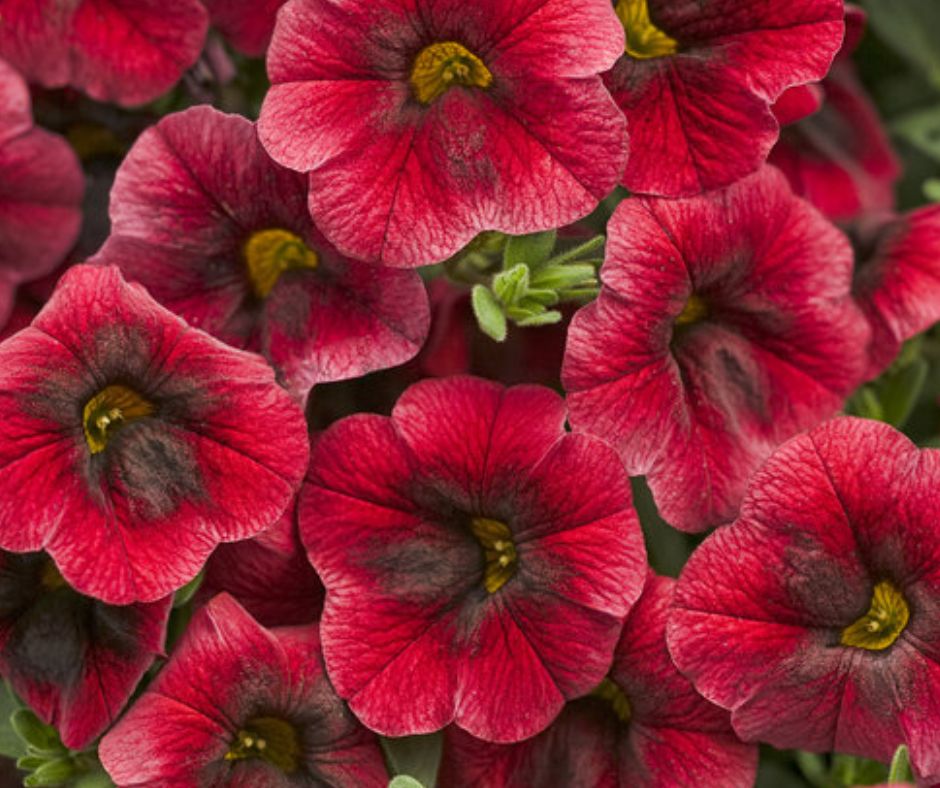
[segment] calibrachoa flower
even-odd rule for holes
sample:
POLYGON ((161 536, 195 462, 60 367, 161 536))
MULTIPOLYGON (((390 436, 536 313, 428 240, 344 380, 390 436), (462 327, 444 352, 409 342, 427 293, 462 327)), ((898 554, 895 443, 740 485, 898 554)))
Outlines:
POLYGON ((940 681, 940 533, 936 525, 936 491, 940 481, 940 451, 920 450, 903 435, 882 423, 845 418, 824 424, 782 446, 752 479, 738 521, 713 533, 692 556, 679 581, 667 631, 669 649, 678 666, 707 698, 732 711, 733 727, 744 740, 768 742, 776 747, 841 752, 887 761, 901 742, 909 745, 913 767, 927 785, 940 781, 940 738, 936 736, 940 702, 936 689, 940 681))
POLYGON ((426 291, 417 272, 393 270, 344 258, 315 229, 306 207, 308 193, 306 177, 273 163, 258 142, 253 124, 242 117, 223 114, 207 106, 166 117, 140 137, 119 169, 111 197, 112 234, 94 262, 118 265, 127 278, 142 283, 159 302, 231 345, 262 353, 298 397, 303 398, 313 384, 358 376, 407 361, 418 352, 428 333, 429 311, 426 291))
POLYGON ((201 51, 208 25, 208 14, 199 0, 174 0, 171 14, 162 0, 9 0, 3 4, 0 28, 0 57, 6 58, 30 81, 52 88, 70 85, 82 90, 94 99, 128 105, 141 104, 156 98, 171 88, 197 59, 201 51))
POLYGON ((386 786, 388 779, 377 737, 359 724, 337 696, 324 672, 316 627, 295 627, 267 630, 252 619, 229 595, 221 594, 196 614, 167 666, 120 721, 102 740, 99 751, 102 763, 119 788, 145 788, 223 786, 254 788, 282 786, 386 786))
POLYGON ((212 23, 234 47, 243 53, 252 56, 263 55, 270 41, 274 29, 276 14, 286 0, 201 0, 209 11, 212 23))
POLYGON ((302 412, 276 383, 270 370, 260 357, 232 349, 192 328, 154 302, 139 285, 127 285, 114 267, 76 266, 65 275, 53 297, 29 327, 0 344, 0 548, 17 552, 47 550, 68 583, 80 592, 113 604, 157 600, 194 578, 216 543, 250 538, 273 523, 283 514, 304 474, 308 455, 307 432, 302 412))
POLYGON ((321 629, 326 664, 336 689, 366 726, 389 736, 434 731, 453 721, 476 736, 493 741, 516 741, 541 731, 569 700, 596 687, 608 669, 623 619, 639 595, 645 578, 645 552, 626 475, 614 451, 596 439, 564 433, 564 402, 551 390, 533 386, 508 388, 474 377, 423 381, 405 391, 390 417, 356 415, 336 423, 315 442, 309 476, 300 496, 300 533, 327 591, 321 629))
POLYGON ((402 266, 421 266, 450 256, 484 229, 518 234, 557 227, 586 215, 614 188, 623 170, 626 152, 625 122, 597 74, 611 67, 623 50, 623 32, 608 0, 529 0, 525 2, 428 0, 419 4, 404 0, 290 0, 279 14, 267 61, 271 85, 258 120, 261 139, 270 154, 284 166, 310 173, 310 208, 319 228, 341 251, 359 258, 402 266))
POLYGON ((12 308, 17 284, 45 276, 61 262, 78 237, 82 219, 81 207, 84 180, 78 159, 65 140, 33 125, 28 88, 20 76, 4 61, 0 60, 0 328, 6 321, 12 308))
POLYGON ((0 551, 0 671, 14 690, 43 720, 57 728, 65 745, 80 750, 114 723, 156 654, 162 653, 172 596, 153 603, 116 607, 78 594, 67 585, 49 557, 39 552, 17 555, 0 551))
MULTIPOLYGON (((894 186, 900 175, 900 165, 876 110, 859 81, 851 56, 864 32, 865 15, 859 8, 848 8, 846 18, 847 28, 846 41, 830 73, 821 84, 821 107, 808 117, 784 129, 768 160, 784 172, 794 190, 834 221, 850 221, 861 214, 890 210, 895 204, 894 186)), ((780 117, 780 103, 774 108, 782 124, 786 121, 780 117)))
POLYGON ((221 591, 229 593, 261 624, 266 627, 296 625, 318 621, 322 609, 324 589, 309 560, 296 532, 296 505, 292 505, 276 524, 252 539, 219 546, 208 561, 198 595, 199 601, 208 601, 221 591))
POLYGON ((870 329, 851 297, 852 252, 847 238, 804 201, 794 197, 781 173, 768 167, 725 191, 681 201, 634 198, 622 203, 608 225, 607 259, 600 273, 604 287, 598 300, 580 311, 572 321, 562 374, 574 428, 604 437, 619 448, 630 475, 646 475, 662 516, 678 529, 695 532, 734 518, 748 477, 777 444, 839 411, 846 396, 862 381, 870 329))
POLYGON ((440 779, 441 788, 483 788, 487 786, 514 788, 627 788, 662 788, 714 786, 725 788, 748 788, 755 783, 757 748, 742 743, 732 730, 728 713, 704 700, 675 668, 666 648, 665 634, 667 611, 673 595, 674 580, 651 575, 637 604, 629 614, 608 675, 589 696, 570 702, 560 716, 543 734, 511 746, 482 742, 455 728, 447 729, 440 779))
POLYGON ((877 377, 897 355, 903 342, 928 329, 940 319, 940 205, 923 208, 904 216, 874 217, 859 223, 855 230, 858 246, 856 256, 855 295, 873 329, 868 377, 877 377))
POLYGON ((622 182, 631 191, 684 197, 727 185, 759 169, 777 138, 779 129, 770 106, 789 87, 822 79, 843 39, 843 0, 700 0, 696 2, 674 2, 670 0, 616 0, 616 11, 626 31, 626 51, 604 80, 627 117, 632 152, 622 182))

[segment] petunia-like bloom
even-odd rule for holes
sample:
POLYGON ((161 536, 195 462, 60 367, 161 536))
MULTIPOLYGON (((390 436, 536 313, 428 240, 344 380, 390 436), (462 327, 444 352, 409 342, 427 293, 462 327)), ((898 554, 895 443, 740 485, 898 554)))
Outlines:
POLYGON ((726 788, 748 788, 754 785, 757 762, 757 747, 742 743, 733 732, 728 712, 705 701, 676 669, 666 648, 665 633, 667 613, 673 594, 674 580, 651 575, 637 604, 627 618, 609 674, 588 696, 571 702, 546 731, 526 741, 510 745, 491 744, 477 740, 456 728, 447 729, 439 782, 442 788, 639 788, 665 788, 715 786, 726 788))
POLYGON ((52 298, 30 326, 0 344, 0 548, 16 552, 47 550, 69 586, 111 604, 155 601, 194 578, 217 543, 248 538, 276 522, 290 502, 305 472, 309 449, 304 414, 275 382, 269 367, 257 356, 233 349, 192 328, 153 301, 139 285, 126 284, 115 267, 76 266, 66 273, 52 298))
POLYGON ((120 167, 111 196, 112 235, 93 262, 117 265, 128 279, 142 283, 154 298, 193 324, 234 346, 262 353, 298 398, 304 398, 313 384, 365 375, 370 371, 400 364, 417 354, 427 335, 430 320, 427 294, 418 274, 355 261, 339 255, 314 227, 306 207, 308 192, 306 177, 273 163, 258 142, 252 122, 204 106, 169 116, 141 136, 120 167))
POLYGON ((253 620, 235 600, 223 593, 197 612, 167 666, 102 741, 98 752, 105 768, 119 788, 148 788, 212 786, 235 788, 298 788, 302 786, 341 786, 384 787, 388 780, 377 737, 359 724, 337 696, 324 672, 316 627, 291 627, 267 630, 253 620))
POLYGON ((623 170, 627 148, 624 120, 598 75, 611 67, 623 50, 623 32, 608 0, 545 0, 456 2, 452 0, 370 0, 290 0, 279 14, 266 63, 272 84, 261 111, 259 134, 267 150, 280 164, 310 174, 310 209, 319 228, 342 252, 358 258, 403 267, 419 266, 448 258, 484 229, 520 234, 558 227, 587 215, 616 185, 623 170))
POLYGON ((33 125, 29 92, 25 82, 8 64, 0 59, 0 328, 5 323, 12 309, 17 285, 47 275, 61 262, 78 237, 82 219, 81 204, 85 181, 77 157, 64 139, 33 125))
POLYGON ((852 251, 847 238, 804 201, 795 197, 780 172, 768 167, 724 191, 680 201, 633 197, 621 204, 607 227, 609 238, 600 298, 580 311, 572 321, 562 374, 574 428, 604 437, 619 448, 630 475, 646 475, 662 516, 679 530, 696 531, 734 519, 748 477, 779 443, 835 414, 863 377, 870 329, 851 297, 852 251))
POLYGON ((204 578, 198 592, 198 601, 208 601, 220 592, 228 592, 261 624, 265 627, 299 625, 317 621, 322 610, 324 591, 323 586, 309 562, 297 532, 296 521, 296 505, 292 505, 277 523, 252 539, 218 546, 206 565, 204 578))
POLYGON ((334 424, 315 442, 309 475, 300 496, 300 535, 328 592, 320 626, 326 664, 336 689, 368 728, 393 736, 434 731, 452 722, 476 736, 491 741, 516 741, 542 731, 568 700, 590 691, 607 673, 624 617, 640 594, 646 576, 645 550, 631 499, 629 481, 615 452, 597 439, 564 433, 565 408, 562 399, 549 389, 533 386, 505 387, 474 377, 421 381, 402 394, 390 418, 358 414, 334 424))
POLYGON ((270 41, 274 28, 277 12, 286 0, 201 0, 209 12, 213 24, 238 51, 250 56, 259 56, 263 55, 270 41))
MULTIPOLYGON (((846 222, 864 214, 891 210, 895 205, 894 186, 901 173, 900 165, 877 111, 858 78, 851 56, 864 32, 865 14, 858 8, 848 7, 846 17, 847 30, 845 43, 830 73, 819 86, 820 105, 804 119, 783 129, 780 140, 771 153, 768 160, 783 171, 795 192, 806 199, 832 220, 846 222)), ((798 91, 789 91, 774 109, 782 125, 787 122, 782 113, 793 114, 793 97, 798 91)))
POLYGON ((0 671, 15 692, 46 722, 56 727, 68 748, 82 749, 114 723, 156 655, 162 653, 172 597, 151 603, 116 607, 79 594, 69 587, 47 555, 40 553, 14 554, 0 551, 0 671))
POLYGON ((80 89, 96 100, 114 102, 127 106, 145 103, 168 91, 197 59, 201 51, 208 25, 208 13, 199 0, 174 0, 171 14, 162 0, 7 0, 3 4, 0 28, 0 55, 14 65, 28 80, 50 88, 70 86, 80 89))
POLYGON ((936 524, 936 492, 940 479, 940 450, 921 450, 887 424, 844 417, 822 425, 782 446, 752 479, 738 521, 713 533, 695 552, 680 577, 667 629, 668 647, 678 667, 708 699, 731 711, 734 729, 745 740, 821 752, 835 751, 888 761, 899 744, 908 744, 914 769, 927 785, 940 782, 940 739, 936 735, 940 709, 940 537, 936 524))
POLYGON ((728 185, 760 168, 777 139, 779 127, 770 106, 787 88, 819 80, 825 75, 843 39, 844 0, 699 0, 693 3, 670 0, 616 0, 616 11, 626 31, 626 47, 614 69, 604 77, 611 92, 628 119, 631 153, 622 182, 631 191, 668 196, 689 196, 728 185))
POLYGON ((858 247, 856 253, 855 296, 873 328, 867 377, 874 378, 882 372, 897 355, 903 342, 926 330, 940 320, 940 205, 925 207, 904 216, 872 217, 854 227, 858 247))

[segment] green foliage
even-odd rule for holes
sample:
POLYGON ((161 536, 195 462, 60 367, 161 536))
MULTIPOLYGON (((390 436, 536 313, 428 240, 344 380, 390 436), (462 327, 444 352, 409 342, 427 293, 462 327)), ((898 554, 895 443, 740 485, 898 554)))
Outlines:
POLYGON ((933 84, 940 88, 940 47, 937 43, 937 34, 940 29, 940 4, 935 0, 863 0, 863 5, 869 16, 869 24, 878 36, 933 84))

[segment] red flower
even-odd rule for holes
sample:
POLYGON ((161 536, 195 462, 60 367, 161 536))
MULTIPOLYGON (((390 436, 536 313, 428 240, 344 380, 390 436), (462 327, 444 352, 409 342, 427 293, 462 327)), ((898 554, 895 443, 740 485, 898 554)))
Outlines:
POLYGON ((724 191, 682 201, 635 198, 622 203, 611 220, 601 296, 573 318, 562 374, 574 428, 607 438, 619 448, 631 475, 646 475, 663 517, 677 528, 694 532, 734 518, 747 478, 778 443, 836 413, 863 376, 869 331, 862 314, 850 297, 852 254, 847 238, 803 201, 793 196, 783 176, 770 167, 724 191))
POLYGON ((332 425, 315 444, 310 473, 300 496, 300 534, 328 592, 320 625, 326 663, 335 688, 365 725, 388 736, 433 731, 453 721, 476 736, 493 741, 516 741, 541 731, 569 699, 589 691, 606 674, 624 617, 641 592, 645 576, 645 552, 625 473, 614 452, 596 439, 565 434, 563 400, 548 389, 526 385, 508 389, 475 377, 418 382, 399 399, 391 418, 358 414, 332 425))
POLYGON ((822 79, 843 39, 843 0, 700 0, 696 2, 674 2, 670 0, 617 0, 616 9, 626 31, 626 50, 612 71, 605 76, 608 87, 627 117, 632 152, 622 182, 630 191, 686 197, 727 185, 759 169, 777 138, 779 129, 770 106, 789 87, 822 79))
POLYGON ((449 257, 485 228, 517 234, 557 227, 586 215, 614 188, 622 171, 626 152, 625 122, 598 77, 622 53, 623 35, 608 0, 527 0, 523 2, 430 0, 419 5, 403 0, 373 0, 364 4, 331 0, 289 0, 279 15, 267 62, 272 85, 260 113, 259 134, 269 153, 284 166, 310 173, 310 209, 320 229, 344 254, 410 268, 449 257))
POLYGON ((6 58, 30 81, 52 88, 72 85, 97 100, 129 105, 141 104, 156 98, 171 88, 200 55, 208 24, 208 14, 199 0, 174 0, 171 14, 162 0, 5 0, 3 7, 3 23, 0 27, 0 57, 6 58))
POLYGON ((287 0, 201 0, 210 13, 212 23, 238 51, 250 56, 262 56, 267 48, 273 32, 277 12, 287 0))
POLYGON ((305 177, 274 164, 258 143, 253 124, 241 117, 223 114, 209 107, 198 107, 167 117, 141 136, 119 169, 111 199, 112 235, 94 262, 118 265, 127 278, 142 283, 154 298, 192 323, 234 346, 262 353, 300 399, 313 384, 363 375, 371 371, 402 363, 416 354, 428 333, 429 311, 425 288, 416 272, 394 271, 341 257, 313 226, 306 208, 308 192, 305 177))
POLYGON ((221 591, 229 593, 261 624, 267 627, 297 625, 316 622, 321 615, 324 592, 323 586, 308 560, 297 533, 295 502, 277 523, 252 539, 231 544, 222 544, 215 551, 206 565, 204 579, 197 594, 200 601, 208 601, 221 591))
POLYGON ((118 787, 213 786, 355 786, 384 788, 388 781, 377 737, 360 726, 338 698, 325 675, 315 626, 265 630, 230 597, 223 593, 196 614, 168 664, 117 725, 103 737, 99 750, 102 763, 118 787))
POLYGON ((671 788, 678 785, 741 788, 754 785, 758 755, 755 746, 742 744, 732 730, 727 712, 705 701, 677 671, 667 651, 665 637, 666 615, 673 593, 674 580, 651 576, 638 602, 627 618, 609 674, 589 696, 570 702, 557 720, 545 731, 532 739, 512 745, 497 745, 479 741, 455 728, 447 729, 440 779, 441 788, 500 786, 504 788, 617 788, 624 785, 639 788, 671 788))
POLYGON ((940 738, 936 736, 940 702, 936 689, 940 681, 940 533, 936 525, 936 491, 940 481, 940 451, 918 449, 904 435, 881 423, 848 418, 831 421, 785 444, 752 479, 737 522, 712 534, 698 549, 681 574, 667 632, 669 649, 679 668, 708 699, 732 711, 733 727, 745 741, 765 741, 776 747, 841 752, 887 761, 900 743, 908 744, 914 768, 927 785, 940 781, 940 738))
POLYGON ((63 742, 74 750, 84 748, 116 720, 142 676, 162 649, 172 600, 170 596, 154 603, 117 607, 78 594, 67 585, 48 556, 38 553, 15 555, 0 551, 0 671, 14 690, 44 721, 58 728, 63 742))
POLYGON ((258 357, 228 348, 159 307, 140 286, 125 284, 116 269, 78 266, 66 273, 53 297, 30 326, 0 344, 0 548, 17 552, 47 550, 70 586, 111 604, 158 600, 195 576, 216 544, 251 537, 278 520, 303 476, 308 455, 306 426, 301 411, 274 382, 269 368, 258 357))
POLYGON ((857 227, 858 248, 856 255, 855 296, 873 329, 868 377, 874 378, 887 368, 899 352, 902 343, 933 326, 940 318, 940 205, 924 207, 905 216, 871 218, 857 227))
MULTIPOLYGON (((61 262, 78 237, 82 219, 81 207, 84 179, 77 157, 63 138, 33 126, 29 94, 26 84, 10 66, 0 59, 0 328, 12 312, 16 285, 45 276, 61 262)), ((0 39, 7 10, 3 8, 4 22, 0 22, 0 39)))
MULTIPOLYGON (((894 186, 901 173, 900 165, 875 108, 858 78, 851 56, 864 30, 865 14, 859 9, 851 7, 846 12, 847 32, 846 41, 831 72, 821 85, 823 103, 817 112, 782 131, 780 140, 768 159, 783 171, 795 192, 806 199, 834 221, 850 221, 861 214, 891 210, 895 203, 894 186)), ((781 107, 779 102, 775 109, 781 124, 787 121, 780 116, 782 111, 792 116, 792 107, 781 107)), ((787 103, 793 103, 793 96, 787 93, 787 103)))

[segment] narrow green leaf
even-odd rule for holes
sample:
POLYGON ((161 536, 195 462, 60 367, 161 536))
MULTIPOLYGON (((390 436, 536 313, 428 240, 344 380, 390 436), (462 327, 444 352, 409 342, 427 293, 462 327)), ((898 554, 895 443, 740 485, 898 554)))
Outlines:
POLYGON ((563 252, 555 256, 548 261, 547 265, 555 266, 562 265, 571 261, 582 259, 587 255, 601 248, 606 241, 606 237, 602 235, 598 235, 579 245, 563 252))
POLYGON ((884 421, 898 428, 903 427, 914 408, 921 394, 929 372, 929 366, 924 359, 919 358, 879 381, 879 399, 883 413, 882 417, 884 421))
POLYGON ((20 708, 13 712, 10 717, 10 722, 17 735, 33 749, 40 753, 50 753, 67 752, 59 738, 58 732, 51 726, 44 724, 30 709, 20 708))
POLYGON ((75 775, 75 768, 70 756, 53 761, 46 762, 24 780, 24 786, 31 788, 35 786, 57 786, 64 785, 75 775))
POLYGON ((596 284, 596 271, 593 265, 580 263, 559 266, 553 265, 538 271, 532 278, 531 283, 532 287, 557 290, 578 287, 588 283, 596 284))
POLYGON ((10 719, 12 713, 23 706, 10 689, 6 682, 0 682, 0 755, 14 760, 27 754, 26 742, 19 736, 13 728, 10 719))
POLYGON ((869 25, 881 39, 922 73, 933 84, 940 86, 940 49, 936 45, 936 35, 940 27, 940 4, 935 0, 863 0, 863 4, 869 15, 869 25))
POLYGON ((496 275, 493 279, 492 290, 498 300, 506 306, 515 305, 524 297, 529 287, 529 268, 524 264, 519 264, 496 275))
POLYGON ((559 294, 553 290, 549 289, 531 289, 530 287, 525 296, 525 301, 532 303, 536 303, 545 306, 553 306, 560 302, 559 294))
POLYGON ((17 768, 26 771, 32 771, 44 764, 49 760, 48 758, 40 755, 27 755, 16 759, 16 764, 17 768))
POLYGON ((555 246, 557 234, 555 230, 520 236, 509 237, 503 252, 503 268, 507 270, 519 264, 524 264, 533 269, 537 268, 548 260, 555 246))
POLYGON ((914 783, 914 777, 910 761, 908 749, 906 745, 902 745, 897 748, 891 762, 888 777, 888 783, 914 783))
POLYGON ((551 310, 524 319, 516 322, 521 327, 535 327, 560 323, 562 319, 562 314, 555 310, 551 310))
POLYGON ((474 313, 481 331, 497 342, 502 342, 506 339, 507 331, 507 324, 506 317, 500 305, 491 291, 483 285, 476 285, 472 291, 471 301, 474 313))
POLYGON ((204 577, 204 572, 200 572, 191 581, 175 592, 172 607, 179 608, 187 604, 194 596, 200 587, 204 577))
POLYGON ((432 788, 436 783, 443 745, 443 735, 438 732, 433 734, 380 739, 391 774, 406 776, 424 786, 432 788))

